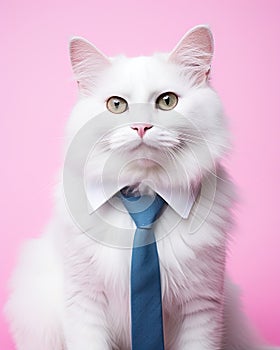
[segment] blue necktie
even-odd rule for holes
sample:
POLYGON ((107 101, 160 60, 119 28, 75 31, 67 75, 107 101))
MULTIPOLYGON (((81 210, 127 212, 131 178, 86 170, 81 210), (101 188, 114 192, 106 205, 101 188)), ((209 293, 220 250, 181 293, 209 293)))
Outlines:
POLYGON ((134 238, 131 265, 131 321, 132 343, 132 350, 164 350, 163 325, 160 274, 158 255, 154 234, 152 228, 153 224, 160 214, 165 202, 159 195, 151 196, 143 196, 135 197, 130 194, 125 194, 122 190, 121 198, 124 205, 131 216, 137 227, 134 238))

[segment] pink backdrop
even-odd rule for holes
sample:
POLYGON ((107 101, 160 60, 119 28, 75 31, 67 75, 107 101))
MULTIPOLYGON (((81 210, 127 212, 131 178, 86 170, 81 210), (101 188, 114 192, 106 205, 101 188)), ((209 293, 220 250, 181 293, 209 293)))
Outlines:
MULTIPOLYGON (((68 40, 73 35, 85 36, 109 55, 125 52, 129 55, 149 54, 155 51, 169 51, 188 28, 196 24, 207 23, 212 27, 217 45, 213 67, 213 84, 223 98, 234 136, 234 151, 228 163, 235 181, 240 186, 241 202, 237 215, 238 224, 230 251, 228 264, 231 275, 243 290, 244 307, 255 328, 266 341, 280 345, 279 323, 280 319, 279 227, 280 219, 278 198, 280 198, 279 134, 280 118, 279 90, 280 72, 279 66, 280 58, 279 38, 280 30, 280 1, 264 0, 207 1, 189 0, 158 1, 144 0, 135 2, 127 0, 111 1, 82 1, 65 0, 31 1, 10 0, 1 2, 0 8, 1 44, 1 166, 1 224, 0 261, 1 281, 0 301, 1 309, 7 295, 6 285, 20 246, 24 239, 38 235, 50 215, 51 201, 51 192, 59 162, 64 124, 76 98, 76 87, 71 78, 71 71, 68 56, 68 40)), ((13 346, 4 319, 0 317, 0 350, 12 350, 13 346)))

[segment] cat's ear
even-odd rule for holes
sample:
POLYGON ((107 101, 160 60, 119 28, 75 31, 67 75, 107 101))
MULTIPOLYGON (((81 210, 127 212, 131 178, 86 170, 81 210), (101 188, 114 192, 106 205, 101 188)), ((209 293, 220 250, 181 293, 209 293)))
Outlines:
POLYGON ((183 73, 189 76, 193 79, 195 84, 201 84, 207 80, 210 72, 211 63, 213 52, 214 47, 212 34, 208 26, 202 25, 195 27, 186 33, 181 40, 169 55, 169 61, 173 63, 177 64, 182 67, 183 73))
POLYGON ((70 42, 69 49, 70 47, 70 57, 74 73, 75 79, 77 80, 80 92, 83 95, 90 95, 94 90, 96 83, 98 77, 103 70, 110 66, 110 60, 101 52, 89 42, 85 39, 80 37, 73 37, 70 42))

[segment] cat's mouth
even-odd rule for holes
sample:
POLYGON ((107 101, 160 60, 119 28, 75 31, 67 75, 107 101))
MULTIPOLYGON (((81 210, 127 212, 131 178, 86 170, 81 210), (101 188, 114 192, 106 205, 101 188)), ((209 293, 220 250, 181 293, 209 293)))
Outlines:
POLYGON ((130 151, 136 151, 140 150, 138 151, 149 150, 147 149, 152 150, 156 150, 160 149, 154 145, 149 144, 143 140, 142 140, 136 145, 132 146, 129 150, 130 151))
POLYGON ((163 152, 169 149, 173 149, 179 146, 180 141, 178 138, 178 133, 173 131, 173 132, 164 128, 153 125, 145 126, 146 124, 136 126, 130 127, 129 128, 125 127, 114 130, 105 141, 113 152, 114 150, 126 153, 127 152, 141 152, 145 151, 152 152, 163 152))

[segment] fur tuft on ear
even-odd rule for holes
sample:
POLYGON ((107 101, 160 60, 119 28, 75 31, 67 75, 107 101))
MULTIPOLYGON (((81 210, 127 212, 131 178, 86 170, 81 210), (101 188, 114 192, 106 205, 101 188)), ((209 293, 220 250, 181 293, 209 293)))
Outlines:
POLYGON ((181 66, 183 69, 183 73, 193 79, 195 84, 199 85, 207 80, 209 75, 214 46, 213 41, 213 37, 209 27, 204 25, 200 25, 195 27, 187 32, 170 54, 169 61, 176 64, 181 66))
POLYGON ((85 39, 80 37, 73 37, 70 42, 70 57, 75 77, 78 83, 80 92, 83 95, 87 96, 92 94, 99 74, 111 64, 108 58, 101 52, 85 39))

